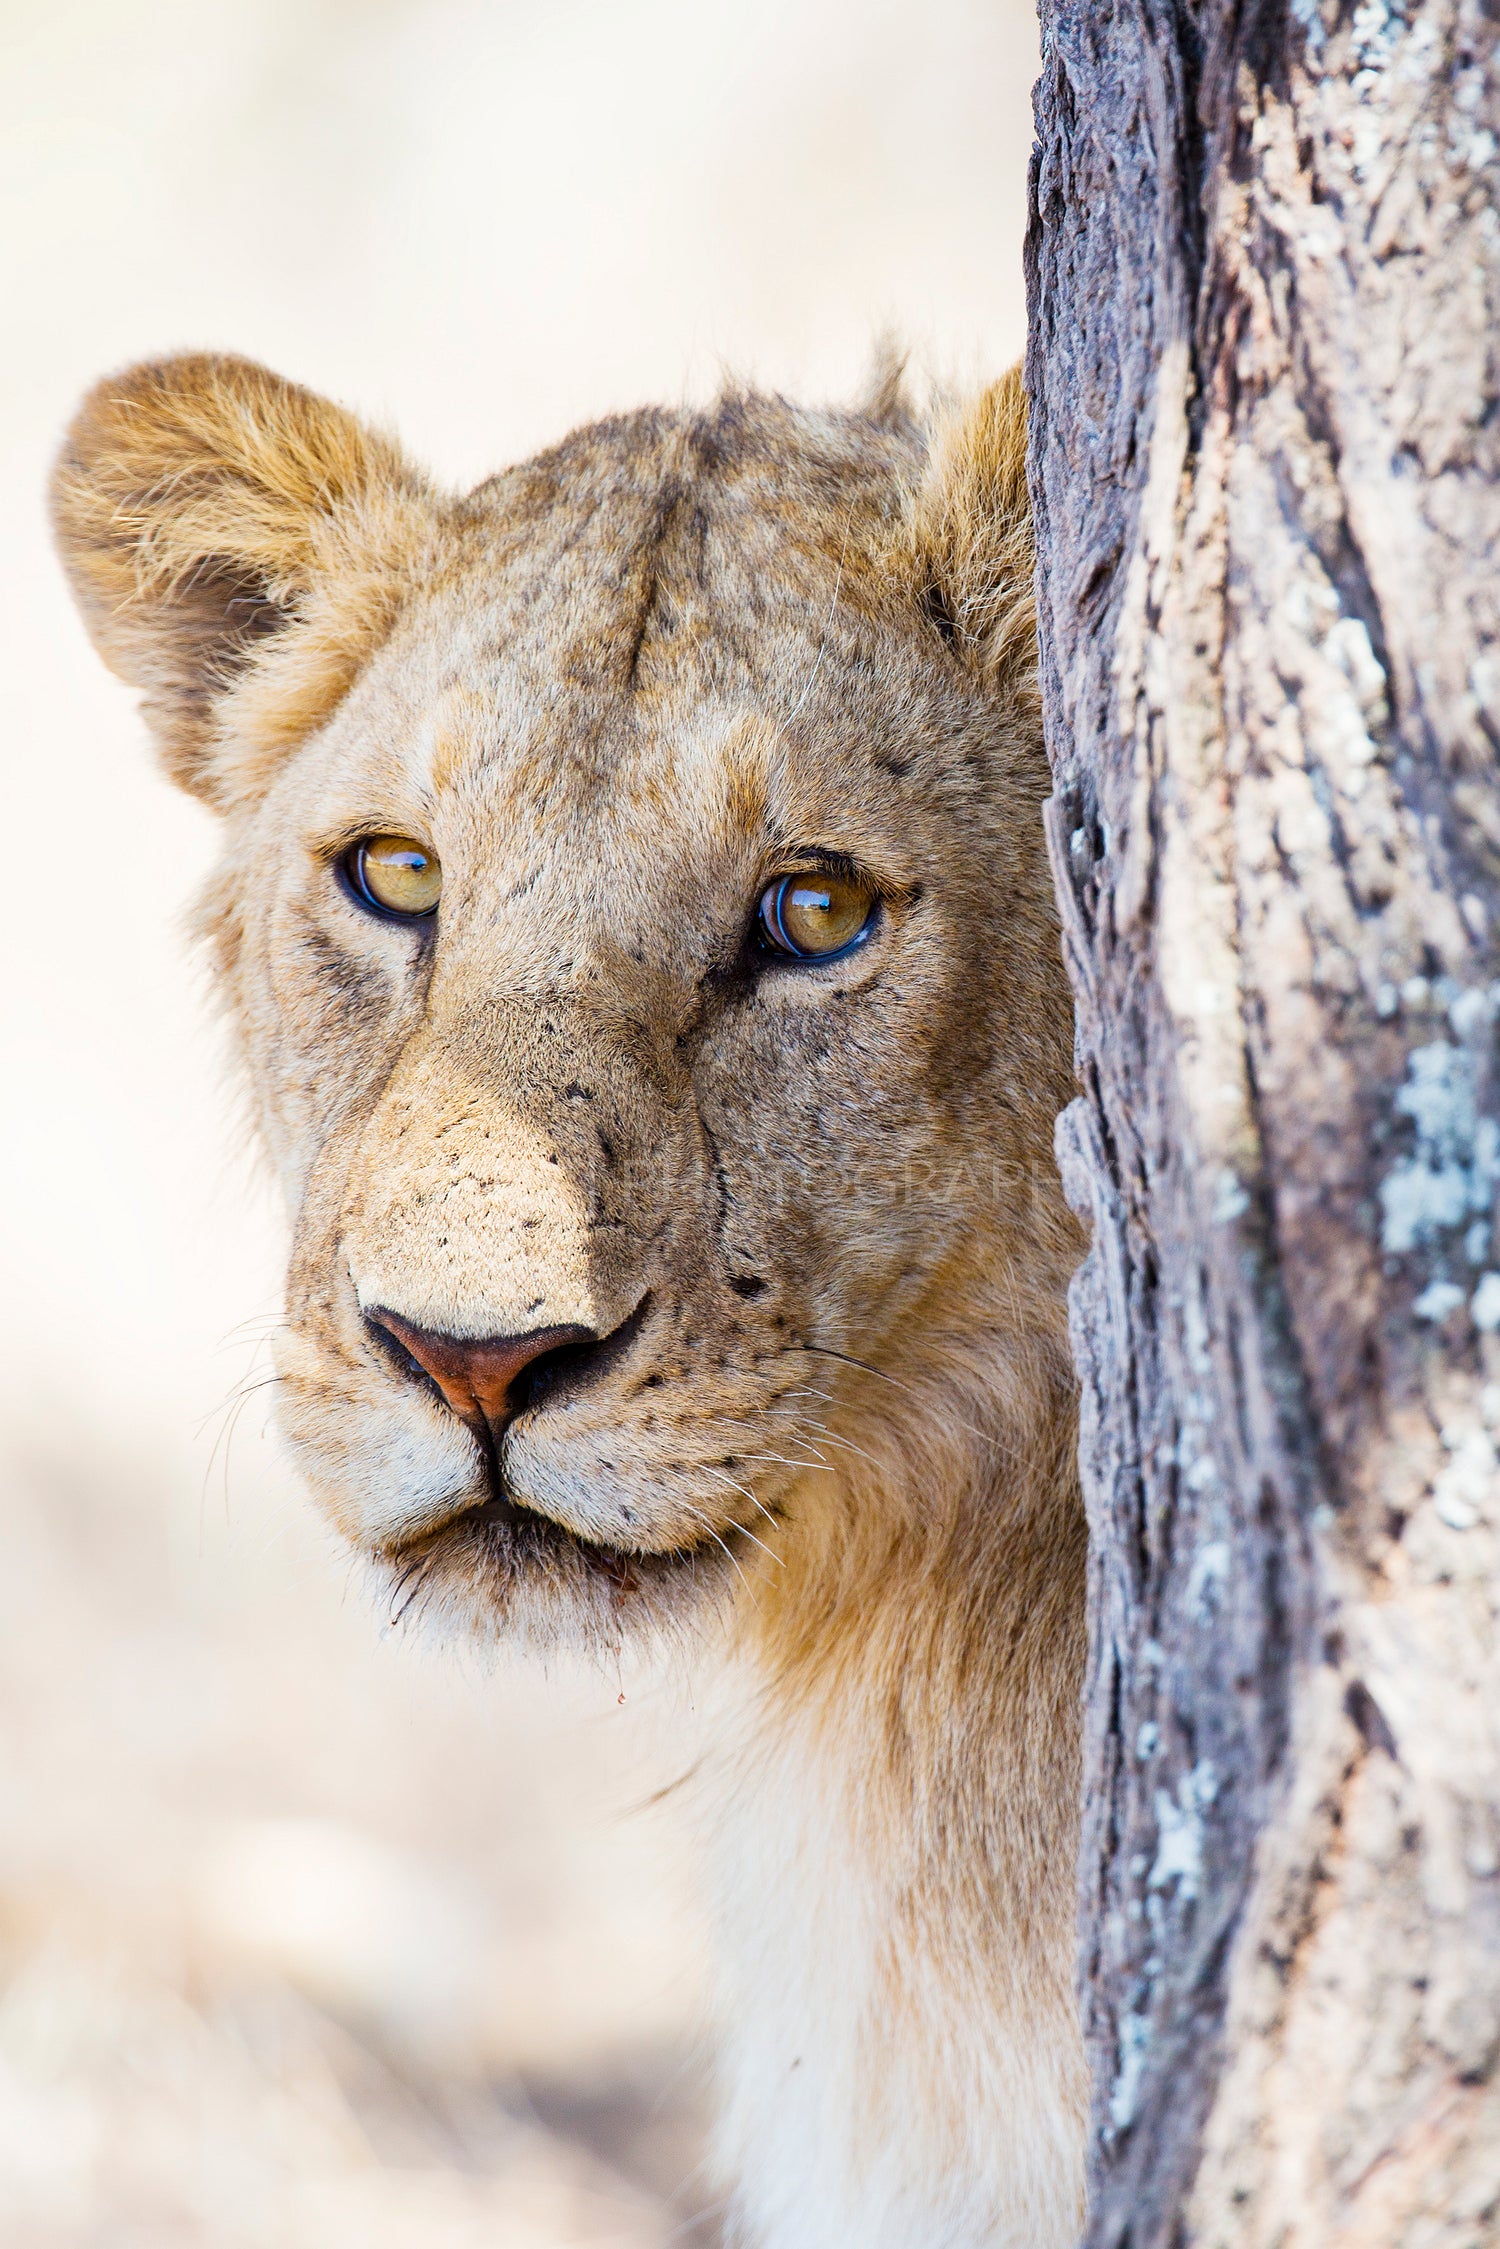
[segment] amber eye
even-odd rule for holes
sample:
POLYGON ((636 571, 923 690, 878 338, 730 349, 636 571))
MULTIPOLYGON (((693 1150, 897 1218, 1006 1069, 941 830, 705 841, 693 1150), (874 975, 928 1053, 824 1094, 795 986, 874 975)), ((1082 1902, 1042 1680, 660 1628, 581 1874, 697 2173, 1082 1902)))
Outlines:
POLYGON ((757 908, 761 941, 779 953, 804 961, 827 960, 851 951, 869 936, 875 925, 879 903, 872 888, 851 876, 827 870, 782 876, 767 887, 757 908))
POLYGON ((358 902, 380 915, 407 920, 421 919, 435 912, 442 888, 441 864, 433 852, 408 836, 385 834, 364 839, 346 851, 340 864, 349 887, 358 902))

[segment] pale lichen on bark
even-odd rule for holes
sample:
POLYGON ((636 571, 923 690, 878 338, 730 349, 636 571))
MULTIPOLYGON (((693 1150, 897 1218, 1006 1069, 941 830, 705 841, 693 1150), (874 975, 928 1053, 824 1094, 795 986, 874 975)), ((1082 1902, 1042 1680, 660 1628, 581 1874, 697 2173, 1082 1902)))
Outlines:
POLYGON ((1185 6, 1046 0, 1031 238, 1033 453, 1044 686, 1057 791, 1049 814, 1086 1091, 1059 1128, 1064 1176, 1095 1237, 1073 1304, 1094 1553, 1083 1898, 1085 2012, 1096 2071, 1093 2244, 1478 2245, 1500 2240, 1500 1758, 1500 1249, 1496 1249, 1500 674, 1500 450, 1497 22, 1476 0, 1185 6))

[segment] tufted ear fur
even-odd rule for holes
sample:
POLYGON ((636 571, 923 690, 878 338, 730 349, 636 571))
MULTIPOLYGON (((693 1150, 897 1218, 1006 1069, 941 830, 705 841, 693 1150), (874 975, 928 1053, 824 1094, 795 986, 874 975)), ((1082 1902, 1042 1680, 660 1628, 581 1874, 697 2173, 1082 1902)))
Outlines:
POLYGON ((281 752, 329 713, 389 627, 404 587, 419 573, 440 504, 390 441, 367 431, 346 411, 252 363, 230 356, 197 354, 140 365, 102 383, 83 401, 52 475, 51 508, 58 548, 93 641, 110 669, 143 691, 143 707, 171 777, 221 810, 258 789, 281 752))
POLYGON ((1026 399, 1018 366, 968 404, 939 414, 931 430, 926 469, 912 496, 902 531, 915 590, 926 611, 960 653, 994 679, 1007 670, 1029 676, 1035 665, 1034 553, 1026 478, 1026 399))

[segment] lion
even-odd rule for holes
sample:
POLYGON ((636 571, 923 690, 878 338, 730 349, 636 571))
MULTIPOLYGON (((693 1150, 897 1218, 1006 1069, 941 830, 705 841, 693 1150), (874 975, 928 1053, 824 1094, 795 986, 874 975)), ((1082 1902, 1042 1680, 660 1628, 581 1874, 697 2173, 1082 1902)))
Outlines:
POLYGON ((221 816, 224 849, 199 917, 292 1227, 277 1412, 303 1473, 338 1530, 415 1606, 453 1630, 715 1668, 715 1745, 705 1767, 722 1992, 720 2160, 732 2184, 734 2238, 770 2249, 1064 2249, 1081 2224, 1086 2083, 1073 1978, 1085 1556, 1065 1296, 1082 1245, 1051 1160, 1053 1121, 1072 1090, 1071 1009, 1048 870, 1020 376, 924 419, 889 378, 853 409, 817 411, 737 389, 705 409, 622 414, 454 497, 344 410, 240 358, 190 354, 132 368, 91 393, 66 436, 51 495, 60 554, 99 654, 138 690, 168 774, 221 816))

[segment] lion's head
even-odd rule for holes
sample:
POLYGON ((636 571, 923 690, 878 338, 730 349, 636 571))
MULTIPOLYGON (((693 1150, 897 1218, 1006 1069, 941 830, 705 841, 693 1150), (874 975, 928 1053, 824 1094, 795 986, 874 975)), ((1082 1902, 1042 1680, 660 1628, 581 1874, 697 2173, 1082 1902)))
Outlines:
POLYGON ((1068 1091, 1068 1007, 1044 867, 1020 388, 1013 377, 934 436, 888 396, 860 413, 808 413, 756 396, 608 421, 453 500, 340 410, 239 360, 193 356, 135 369, 92 394, 57 469, 55 521, 76 592, 105 659, 141 688, 171 772, 223 815, 226 848, 204 918, 294 1225, 278 1411, 306 1473, 351 1541, 477 1624, 607 1640, 829 1551, 886 1479, 855 1489, 871 1426, 966 1369, 993 1399, 1038 1350, 1062 1367, 1061 1292, 1077 1246, 1050 1168, 1051 1121, 1068 1091))

